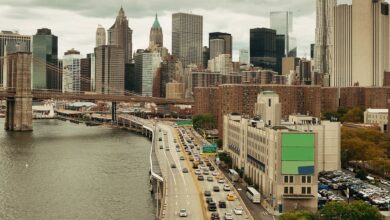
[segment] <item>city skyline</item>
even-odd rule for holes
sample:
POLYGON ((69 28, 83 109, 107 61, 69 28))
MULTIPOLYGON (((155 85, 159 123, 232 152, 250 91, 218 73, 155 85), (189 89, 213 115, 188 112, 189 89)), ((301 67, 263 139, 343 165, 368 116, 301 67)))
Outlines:
POLYGON ((292 11, 294 15, 294 33, 298 41, 298 56, 310 56, 310 44, 314 42, 315 14, 315 2, 304 0, 297 2, 292 2, 281 0, 273 2, 257 1, 251 1, 245 5, 253 7, 232 7, 238 5, 233 1, 229 4, 221 6, 211 4, 208 8, 203 1, 197 2, 197 6, 191 3, 179 5, 163 5, 151 2, 150 5, 140 5, 137 1, 130 3, 120 3, 109 5, 97 5, 93 8, 86 8, 87 1, 76 5, 48 3, 43 7, 43 2, 36 0, 30 8, 28 4, 23 5, 13 1, 4 1, 0 10, 0 18, 5 22, 0 29, 6 30, 17 31, 21 34, 33 35, 37 28, 48 27, 59 39, 59 57, 62 58, 64 52, 71 48, 79 50, 83 55, 92 52, 95 45, 95 35, 96 29, 100 23, 107 30, 115 19, 117 12, 122 5, 129 20, 129 27, 134 30, 133 36, 134 40, 133 50, 147 48, 150 28, 154 20, 156 12, 164 32, 164 45, 171 51, 171 36, 172 32, 171 19, 172 13, 179 12, 198 14, 204 16, 203 45, 207 46, 209 32, 227 32, 233 35, 233 59, 238 61, 239 49, 249 49, 249 29, 259 27, 269 27, 269 12, 274 11, 292 11), (227 26, 225 17, 234 17, 227 26), (54 17, 56 17, 56 22, 47 22, 54 17), (259 11, 253 11, 254 7, 258 7, 259 11), (266 3, 268 7, 261 7, 266 3), (105 6, 104 11, 101 6, 105 6), (307 31, 309 26, 311 31, 307 31))

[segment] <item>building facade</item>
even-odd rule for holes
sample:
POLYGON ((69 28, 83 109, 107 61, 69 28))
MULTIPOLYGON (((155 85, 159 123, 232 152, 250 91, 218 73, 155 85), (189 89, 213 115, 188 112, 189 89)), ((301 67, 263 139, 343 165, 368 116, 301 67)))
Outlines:
POLYGON ((353 86, 352 75, 352 5, 342 4, 344 5, 339 5, 334 8, 334 20, 335 24, 334 29, 334 55, 332 65, 333 72, 330 76, 330 85, 334 87, 345 86, 353 86))
POLYGON ((367 124, 373 124, 379 126, 381 130, 381 132, 387 133, 389 129, 388 128, 388 109, 376 109, 368 108, 364 113, 364 123, 367 124))
POLYGON ((149 42, 149 48, 159 47, 163 47, 163 33, 162 29, 158 20, 157 14, 156 13, 155 20, 150 31, 149 42))
POLYGON ((80 92, 81 90, 81 56, 79 51, 72 49, 65 52, 64 55, 62 62, 63 62, 63 73, 62 88, 62 92, 80 92))
POLYGON ((224 39, 220 39, 216 38, 217 39, 210 39, 209 41, 210 47, 209 45, 210 51, 210 55, 209 60, 213 59, 221 54, 225 54, 225 41, 224 39))
POLYGON ((176 56, 182 63, 184 68, 188 65, 193 64, 201 67, 203 62, 202 58, 203 38, 203 17, 199 15, 190 14, 184 13, 173 13, 172 16, 172 55, 176 56))
POLYGON ((31 36, 25 35, 21 35, 18 33, 10 31, 1 31, 0 34, 0 87, 6 87, 7 75, 7 66, 5 65, 7 57, 7 54, 9 54, 17 52, 30 52, 31 50, 31 36))
POLYGON ((184 94, 185 88, 184 90, 184 85, 183 83, 171 82, 166 84, 166 92, 165 97, 168 99, 182 99, 184 98, 184 94))
POLYGON ((224 115, 224 134, 223 138, 224 148, 232 158, 234 167, 243 170, 245 175, 249 177, 258 188, 264 199, 269 205, 280 212, 301 209, 317 211, 317 201, 318 173, 322 171, 331 171, 340 169, 340 123, 326 122, 307 124, 283 125, 275 116, 275 112, 281 112, 280 105, 277 99, 277 93, 266 91, 257 95, 261 103, 257 103, 256 112, 263 113, 253 118, 247 118, 236 114, 224 115), (266 123, 273 120, 276 122, 266 123))
POLYGON ((117 16, 115 22, 107 32, 108 36, 108 45, 116 46, 122 49, 125 63, 130 63, 132 59, 132 34, 133 30, 129 28, 128 20, 126 16, 125 15, 123 8, 121 7, 117 16))
MULTIPOLYGON (((220 54, 229 54, 230 56, 234 55, 232 53, 232 41, 233 43, 232 35, 228 33, 216 32, 211 32, 213 33, 209 33, 209 41, 210 55, 210 59, 212 59, 220 54), (219 46, 214 52, 212 40, 223 40, 223 46, 219 46), (213 53, 214 55, 214 56, 212 55, 213 53)), ((220 42, 218 41, 217 41, 218 43, 220 42)))
POLYGON ((92 80, 91 76, 92 70, 92 54, 87 54, 87 57, 85 58, 81 58, 80 61, 80 91, 87 92, 92 91, 92 80))
POLYGON ((294 58, 296 55, 296 48, 292 43, 290 47, 290 40, 294 40, 292 39, 291 35, 293 31, 293 13, 288 11, 282 11, 278 12, 271 12, 270 15, 270 28, 276 30, 278 36, 279 35, 284 35, 285 37, 284 50, 283 52, 284 56, 288 56, 295 55, 294 58))
POLYGON ((337 0, 316 0, 316 21, 315 40, 314 61, 315 63, 314 68, 314 72, 328 74, 332 74, 332 70, 333 50, 333 45, 334 23, 334 8, 337 4, 337 0))
POLYGON ((233 73, 233 64, 231 56, 228 54, 221 54, 216 57, 208 61, 208 70, 211 72, 216 72, 220 73, 224 75, 228 74, 233 73))
POLYGON ((160 55, 157 53, 151 53, 146 51, 136 54, 135 59, 135 91, 143 96, 153 96, 153 85, 161 82, 156 82, 157 71, 160 66, 161 60, 162 62, 160 55))
POLYGON ((109 45, 106 45, 95 48, 95 60, 96 64, 95 69, 96 77, 95 75, 96 91, 97 93, 106 94, 124 94, 124 87, 125 67, 124 52, 122 48, 115 46, 109 45))
POLYGON ((33 35, 32 54, 33 58, 32 71, 32 89, 40 89, 61 90, 62 85, 59 85, 60 80, 59 76, 58 63, 58 40, 57 36, 51 34, 51 30, 46 28, 41 28, 43 29, 38 29, 37 34, 33 35))
POLYGON ((256 28, 254 29, 250 29, 250 62, 256 67, 260 67, 266 69, 274 70, 276 66, 276 31, 271 29, 263 28, 256 28))
POLYGON ((240 67, 241 69, 245 69, 249 67, 250 65, 250 58, 249 51, 246 49, 240 49, 239 52, 239 59, 240 67))
POLYGON ((94 47, 100 47, 98 46, 106 45, 106 33, 105 28, 101 25, 99 24, 97 29, 96 32, 96 46, 94 47))

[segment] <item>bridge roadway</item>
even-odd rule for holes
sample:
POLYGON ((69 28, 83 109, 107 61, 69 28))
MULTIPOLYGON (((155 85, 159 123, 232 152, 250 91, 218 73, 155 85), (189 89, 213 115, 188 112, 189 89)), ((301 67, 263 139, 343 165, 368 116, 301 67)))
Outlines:
MULTIPOLYGON (((46 99, 69 100, 95 100, 117 102, 152 102, 158 104, 183 104, 190 105, 194 103, 194 101, 189 99, 169 99, 154 97, 148 97, 136 95, 119 95, 109 94, 87 93, 66 93, 51 91, 33 90, 32 95, 33 99, 37 99, 42 100, 46 99)), ((12 89, 10 93, 8 90, 0 89, 0 98, 14 97, 14 92, 13 94, 12 89)))

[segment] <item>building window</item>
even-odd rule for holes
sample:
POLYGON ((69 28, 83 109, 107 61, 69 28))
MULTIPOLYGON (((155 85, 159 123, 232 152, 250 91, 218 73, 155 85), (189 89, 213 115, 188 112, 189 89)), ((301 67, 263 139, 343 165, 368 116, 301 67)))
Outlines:
POLYGON ((284 194, 288 194, 288 187, 284 187, 284 194))
POLYGON ((301 193, 304 194, 306 194, 306 187, 302 187, 301 189, 301 193))
POLYGON ((311 194, 311 187, 307 187, 307 194, 311 194))
POLYGON ((307 176, 307 183, 311 183, 311 176, 307 176))
POLYGON ((302 176, 302 183, 306 183, 306 176, 302 176))
POLYGON ((290 194, 294 194, 294 192, 293 187, 289 187, 289 192, 290 194))
POLYGON ((270 98, 268 103, 270 108, 271 106, 271 99, 270 98))
POLYGON ((284 183, 288 183, 288 176, 284 176, 284 183))
POLYGON ((290 179, 290 183, 293 183, 293 178, 295 177, 291 176, 288 178, 290 179))

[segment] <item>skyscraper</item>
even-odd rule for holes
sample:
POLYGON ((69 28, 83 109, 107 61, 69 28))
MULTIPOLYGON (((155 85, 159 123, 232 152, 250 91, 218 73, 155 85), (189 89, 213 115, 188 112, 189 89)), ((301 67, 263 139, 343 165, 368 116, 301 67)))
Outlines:
POLYGON ((92 59, 94 59, 94 54, 87 54, 87 57, 85 58, 81 58, 80 61, 80 91, 92 91, 92 82, 93 84, 92 77, 92 59))
POLYGON ((335 7, 334 16, 335 14, 334 20, 335 24, 334 29, 334 55, 332 65, 333 63, 333 72, 330 76, 330 86, 341 87, 349 86, 353 86, 352 77, 352 5, 343 4, 335 7))
POLYGON ((104 45, 99 47, 95 48, 95 60, 96 64, 95 73, 96 92, 104 94, 124 94, 124 79, 125 75, 124 73, 125 69, 124 56, 124 49, 116 46, 108 45, 104 45))
POLYGON ((63 73, 62 88, 62 92, 79 92, 80 90, 80 77, 81 67, 80 63, 81 57, 80 52, 74 49, 70 49, 72 50, 69 50, 64 53, 63 62, 63 73))
POLYGON ((277 34, 280 35, 284 35, 285 37, 285 49, 284 54, 287 55, 294 55, 294 53, 296 57, 296 47, 294 49, 294 46, 289 43, 295 40, 293 38, 292 40, 291 35, 293 31, 293 13, 288 11, 282 11, 280 12, 271 12, 270 15, 270 28, 276 30, 277 34))
POLYGON ((250 64, 249 51, 246 49, 240 49, 239 52, 239 62, 241 66, 245 65, 249 65, 250 64))
POLYGON ((267 69, 274 70, 276 65, 276 31, 271 29, 265 28, 255 28, 250 30, 250 63, 257 67, 262 67, 263 69, 267 69))
POLYGON ((210 55, 209 60, 213 59, 221 54, 225 54, 225 41, 224 39, 220 39, 216 38, 218 39, 210 39, 209 44, 210 42, 210 55))
POLYGON ((153 52, 155 53, 151 53, 147 51, 143 51, 141 52, 136 54, 135 57, 135 74, 136 76, 135 91, 143 96, 152 96, 153 92, 153 85, 156 84, 155 79, 157 71, 157 70, 160 66, 161 60, 159 53, 153 52))
POLYGON ((314 72, 319 73, 332 74, 331 64, 333 57, 333 48, 334 18, 334 8, 337 4, 337 0, 316 0, 316 21, 315 44, 315 48, 314 61, 315 63, 314 68, 314 72))
POLYGON ((60 80, 58 68, 58 40, 57 36, 51 34, 51 30, 47 28, 41 28, 43 29, 38 29, 37 34, 33 36, 33 41, 32 52, 33 60, 32 81, 33 89, 42 89, 61 90, 62 85, 59 84, 60 80))
POLYGON ((96 32, 96 47, 103 46, 101 45, 106 45, 106 32, 104 28, 104 27, 99 24, 97 29, 96 32))
POLYGON ((172 54, 178 58, 182 63, 185 68, 187 65, 194 64, 201 67, 203 62, 202 58, 202 54, 203 42, 202 44, 203 36, 203 17, 199 15, 190 14, 182 13, 173 13, 172 16, 172 54))
POLYGON ((163 47, 163 34, 162 29, 158 20, 157 14, 156 13, 155 20, 150 31, 149 46, 149 48, 158 47, 163 47))
POLYGON ((213 59, 212 55, 210 54, 214 53, 216 57, 217 56, 219 55, 218 52, 220 51, 215 52, 213 51, 212 46, 212 40, 216 39, 223 40, 224 45, 223 46, 223 52, 219 54, 228 54, 232 56, 232 38, 231 34, 227 33, 217 32, 211 32, 213 33, 209 33, 209 39, 210 55, 210 59, 213 59))
POLYGON ((6 86, 6 77, 7 73, 5 72, 7 68, 6 67, 5 63, 6 55, 11 53, 18 52, 30 52, 31 38, 31 36, 23 35, 10 31, 1 31, 0 34, 0 57, 4 58, 5 59, 0 59, 0 87, 6 86))
POLYGON ((125 15, 123 8, 121 7, 115 22, 111 28, 107 31, 108 33, 108 45, 113 45, 117 46, 123 50, 124 59, 125 63, 130 63, 132 58, 132 29, 129 28, 128 24, 128 20, 126 16, 125 15))
POLYGON ((275 70, 278 74, 282 74, 282 58, 286 56, 285 51, 285 44, 286 42, 285 37, 286 39, 285 35, 276 35, 276 63, 275 70))
POLYGON ((390 70, 389 63, 390 63, 389 54, 389 4, 383 0, 369 1, 363 1, 353 0, 352 7, 352 71, 352 81, 354 85, 365 86, 383 86, 383 82, 384 72, 390 70))
POLYGON ((207 69, 208 63, 209 58, 210 60, 210 49, 206 46, 204 46, 202 52, 203 56, 202 54, 203 63, 202 61, 203 65, 203 68, 206 69, 207 69))

